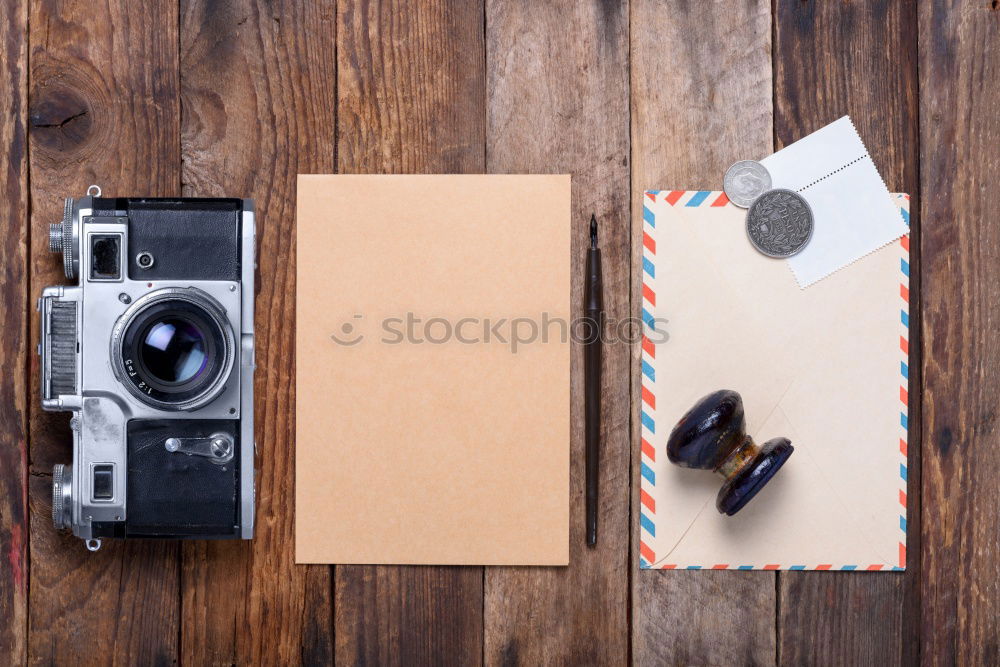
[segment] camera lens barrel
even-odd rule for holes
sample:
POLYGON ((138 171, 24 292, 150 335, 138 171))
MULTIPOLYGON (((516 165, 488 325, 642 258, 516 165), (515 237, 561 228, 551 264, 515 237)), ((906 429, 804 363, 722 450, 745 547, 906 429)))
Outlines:
POLYGON ((116 376, 136 398, 151 406, 167 410, 191 410, 210 402, 221 392, 232 369, 235 352, 235 337, 221 305, 205 292, 194 287, 157 289, 135 301, 115 323, 111 341, 111 356, 116 376))

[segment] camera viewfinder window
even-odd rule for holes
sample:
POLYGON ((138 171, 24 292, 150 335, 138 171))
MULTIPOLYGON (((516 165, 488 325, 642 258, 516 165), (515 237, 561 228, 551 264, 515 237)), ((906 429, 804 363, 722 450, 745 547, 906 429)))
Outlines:
POLYGON ((121 235, 115 234, 111 235, 92 235, 91 240, 90 280, 119 280, 121 276, 121 235))

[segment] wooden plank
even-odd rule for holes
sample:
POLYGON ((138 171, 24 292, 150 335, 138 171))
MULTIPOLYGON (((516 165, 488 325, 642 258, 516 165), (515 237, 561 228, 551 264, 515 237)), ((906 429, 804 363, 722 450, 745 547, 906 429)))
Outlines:
MULTIPOLYGON (((583 302, 583 275, 591 212, 598 216, 604 275, 606 315, 610 325, 628 318, 630 281, 628 67, 628 4, 489 0, 487 7, 487 171, 495 173, 571 173, 573 178, 572 224, 573 228, 573 314, 579 318, 583 302)), ((568 568, 487 568, 485 583, 485 657, 488 664, 624 664, 628 658, 629 433, 630 429, 629 376, 631 357, 628 344, 608 344, 604 350, 600 500, 598 544, 593 550, 584 545, 584 441, 582 349, 575 345, 572 358, 570 564, 568 568)))
MULTIPOLYGON (((775 142, 778 149, 849 113, 891 192, 910 192, 916 210, 918 180, 917 83, 916 58, 916 12, 914 4, 895 0, 864 3, 831 3, 779 0, 774 7, 775 142)), ((779 573, 779 653, 781 662, 794 665, 815 664, 911 664, 917 661, 919 550, 919 475, 913 474, 907 496, 910 534, 908 573, 863 575, 844 573, 786 572, 779 573)), ((909 470, 919 471, 919 373, 910 373, 909 470)), ((919 215, 912 217, 911 295, 919 295, 919 215)), ((910 336, 910 369, 919 368, 919 338, 910 336)), ((911 308, 910 321, 919 321, 919 308, 911 308)), ((898 524, 896 516, 886 518, 898 524)))
POLYGON ((0 664, 23 664, 27 657, 28 599, 28 556, 27 403, 30 399, 27 395, 27 249, 28 227, 27 164, 27 4, 17 0, 6 4, 6 19, 0 26, 0 98, 7 100, 8 110, 0 119, 0 186, 5 204, 0 215, 0 319, 4 324, 4 335, 0 344, 0 563, 0 664))
POLYGON ((1000 446, 998 439, 996 398, 1000 388, 1000 335, 995 323, 1000 315, 1000 290, 998 278, 1000 239, 994 183, 1000 168, 1000 5, 989 0, 938 1, 919 4, 920 117, 922 214, 926 222, 921 245, 924 277, 922 303, 924 394, 922 429, 929 439, 923 452, 922 495, 922 627, 921 660, 931 664, 996 664, 1000 658, 1000 550, 998 546, 996 509, 1000 502, 1000 446))
MULTIPOLYGON (((643 188, 720 188, 725 169, 738 159, 757 159, 772 152, 771 3, 762 0, 728 3, 723 11, 712 3, 656 2, 652 0, 633 0, 631 24, 632 136, 632 304, 641 303, 641 199, 643 188)), ((775 576, 772 572, 666 571, 634 571, 633 576, 632 654, 638 664, 762 664, 775 662, 775 576)), ((638 567, 638 485, 634 484, 633 509, 632 569, 638 567)), ((638 373, 632 373, 632 405, 640 405, 638 373)), ((639 442, 639 420, 634 406, 632 441, 639 442)), ((633 445, 633 480, 639 480, 637 448, 633 445)), ((638 366, 639 346, 633 346, 633 368, 638 366)))
POLYGON ((482 568, 471 567, 387 566, 337 566, 336 571, 336 661, 343 664, 416 665, 478 664, 482 658, 482 568))
MULTIPOLYGON (((60 220, 64 196, 81 197, 90 183, 100 184, 106 195, 179 195, 179 144, 176 3, 170 0, 139 3, 110 0, 96 3, 32 2, 29 20, 30 64, 30 181, 31 185, 30 294, 34 299, 45 285, 67 284, 59 260, 47 251, 47 224, 60 220)), ((31 550, 29 659, 34 662, 112 662, 169 663, 177 660, 178 612, 178 545, 172 542, 106 541, 98 554, 88 553, 79 539, 54 532, 50 516, 52 464, 72 460, 67 414, 42 413, 38 401, 38 364, 32 362, 30 440, 31 462, 31 550)), ((32 318, 32 341, 38 338, 38 318, 32 318)))
MULTIPOLYGON (((351 173, 481 173, 485 166, 485 93, 482 1, 436 0, 414 3, 403 0, 342 0, 338 5, 337 171, 351 173)), ((337 661, 351 664, 479 664, 482 659, 482 568, 338 566, 335 570, 335 628, 337 661)))
POLYGON ((182 147, 184 195, 253 197, 256 207, 259 280, 255 323, 257 373, 256 378, 257 490, 255 539, 249 543, 188 542, 183 546, 181 662, 196 664, 322 664, 333 658, 331 568, 324 566, 297 566, 294 562, 294 389, 295 248, 294 227, 296 174, 331 172, 334 166, 335 11, 333 1, 181 0, 182 147))

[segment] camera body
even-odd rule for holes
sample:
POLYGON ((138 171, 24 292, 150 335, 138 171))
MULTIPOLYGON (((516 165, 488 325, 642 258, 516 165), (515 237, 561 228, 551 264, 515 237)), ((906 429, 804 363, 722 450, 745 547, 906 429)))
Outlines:
POLYGON ((73 462, 53 469, 53 520, 57 528, 70 529, 94 551, 104 538, 252 538, 254 525, 254 428, 253 409, 255 258, 254 204, 249 199, 141 198, 102 198, 94 185, 83 198, 66 199, 63 221, 50 227, 50 250, 62 253, 65 275, 79 284, 44 288, 39 302, 42 409, 72 412, 73 462))

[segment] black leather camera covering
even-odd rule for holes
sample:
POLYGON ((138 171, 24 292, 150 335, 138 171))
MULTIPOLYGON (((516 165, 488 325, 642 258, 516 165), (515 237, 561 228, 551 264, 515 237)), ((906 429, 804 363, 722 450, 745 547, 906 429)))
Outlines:
POLYGON ((238 420, 131 420, 127 428, 127 512, 125 526, 127 537, 208 538, 234 538, 239 536, 239 475, 240 445, 238 420), (220 466, 205 457, 168 452, 163 444, 167 438, 207 437, 217 433, 228 433, 235 443, 233 460, 220 466))
POLYGON ((122 214, 127 216, 129 233, 127 254, 129 278, 133 280, 230 280, 237 281, 241 279, 241 224, 244 203, 239 199, 143 198, 95 198, 94 205, 95 215, 113 215, 122 214), (143 269, 136 264, 136 257, 141 253, 150 253, 153 257, 153 266, 143 269))

